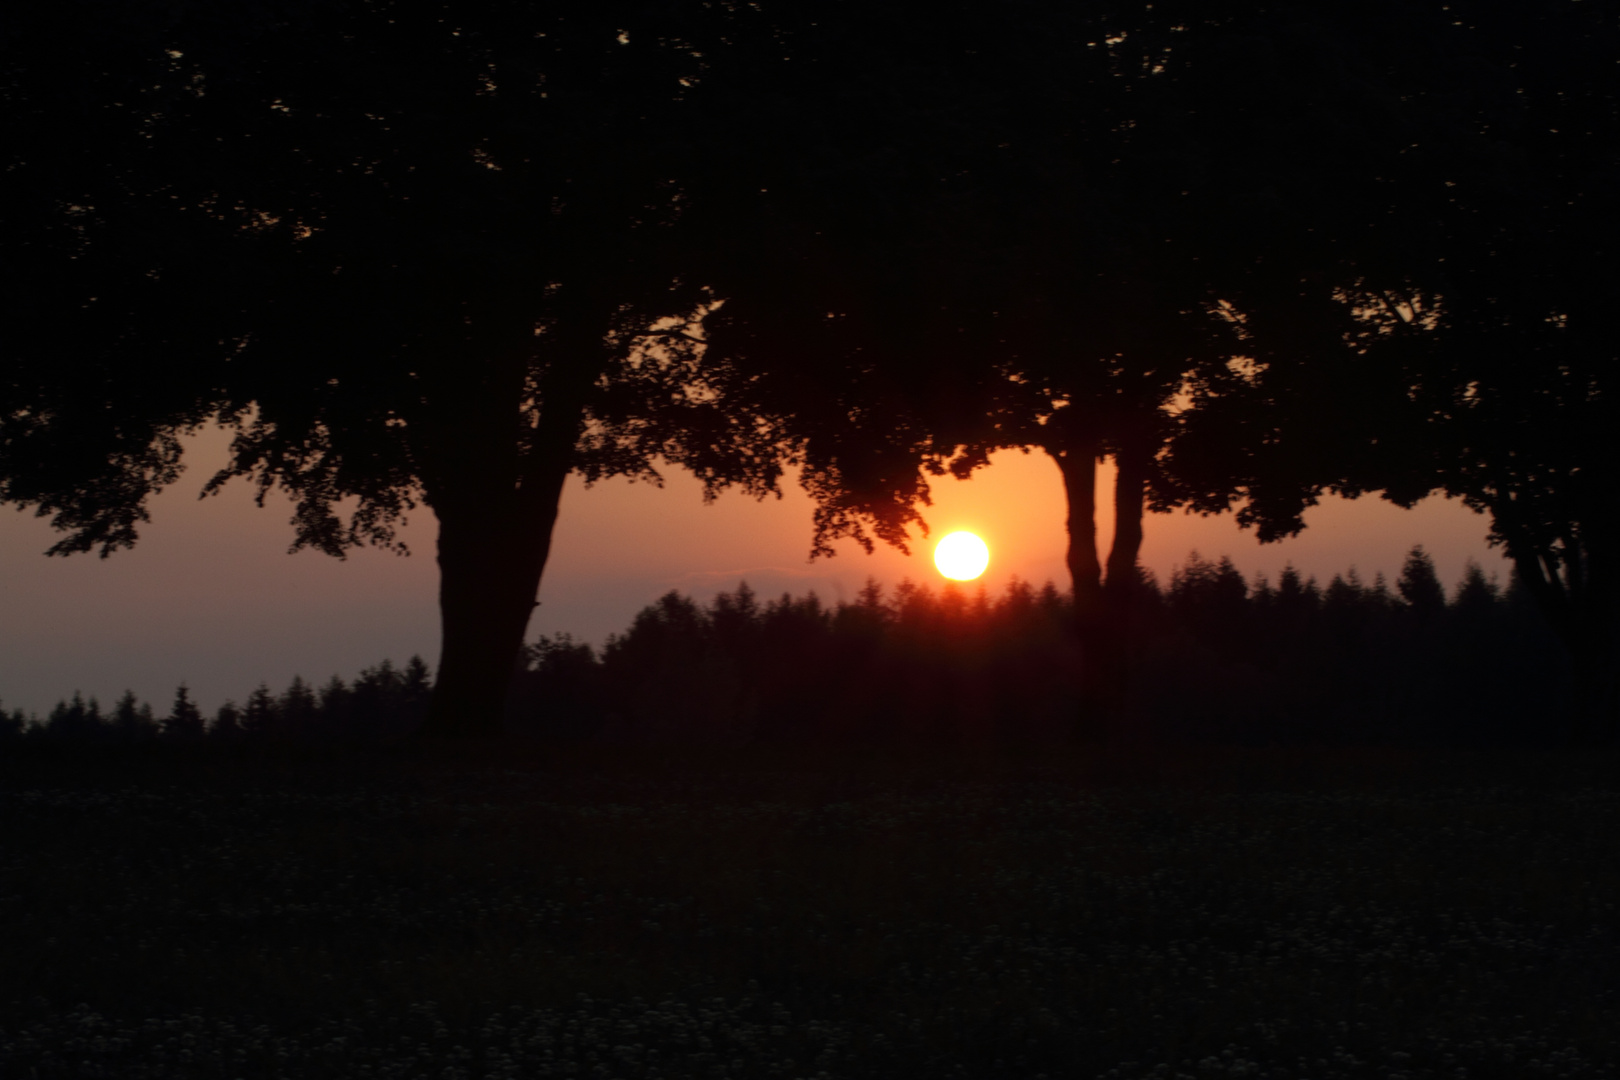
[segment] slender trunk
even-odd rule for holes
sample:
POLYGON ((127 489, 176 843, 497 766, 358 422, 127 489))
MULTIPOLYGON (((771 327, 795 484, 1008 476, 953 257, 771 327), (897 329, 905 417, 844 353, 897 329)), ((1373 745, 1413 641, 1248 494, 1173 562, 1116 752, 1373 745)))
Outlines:
POLYGON ((1099 618, 1102 594, 1101 567, 1097 554, 1095 509, 1096 495, 1096 445, 1085 441, 1062 449, 1046 448, 1062 473, 1067 509, 1066 523, 1068 538, 1066 561, 1070 575, 1077 622, 1083 627, 1099 618))
POLYGON ((1095 519, 1097 444, 1091 439, 1071 440, 1061 448, 1046 448, 1058 465, 1063 478, 1067 509, 1068 545, 1066 559, 1071 578, 1080 705, 1076 733, 1083 739, 1109 738, 1110 712, 1101 685, 1106 676, 1105 636, 1102 629, 1103 606, 1101 566, 1097 556, 1095 519))
POLYGON ((1126 610, 1139 582, 1138 562, 1144 537, 1144 506, 1148 469, 1148 457, 1137 448, 1128 448, 1115 454, 1117 469, 1114 497, 1115 530, 1107 562, 1106 590, 1110 595, 1110 607, 1118 612, 1126 610))
POLYGON ((1107 563, 1107 575, 1103 585, 1103 619, 1094 650, 1095 686, 1099 708, 1114 720, 1116 727, 1123 723, 1140 735, 1138 722, 1127 719, 1131 699, 1129 670, 1135 601, 1140 582, 1138 564, 1143 535, 1143 516, 1147 469, 1147 457, 1132 447, 1114 453, 1117 469, 1114 493, 1115 528, 1107 563))

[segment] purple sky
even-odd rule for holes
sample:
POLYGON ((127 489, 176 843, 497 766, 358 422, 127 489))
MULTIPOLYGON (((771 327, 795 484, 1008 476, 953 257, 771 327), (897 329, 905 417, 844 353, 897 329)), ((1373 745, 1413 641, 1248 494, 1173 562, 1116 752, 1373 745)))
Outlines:
MULTIPOLYGON (((340 561, 311 551, 288 555, 290 508, 282 501, 257 509, 245 482, 203 501, 196 494, 224 457, 227 435, 214 429, 192 439, 186 476, 152 503, 153 518, 135 549, 111 556, 43 557, 56 535, 45 521, 5 508, 0 516, 0 705, 42 713, 76 689, 109 703, 128 687, 163 711, 182 680, 209 711, 229 697, 240 701, 262 680, 278 691, 296 674, 318 683, 389 658, 399 664, 416 652, 433 664, 437 646, 432 516, 420 510, 405 531, 410 557, 363 549, 340 561)), ((892 585, 903 578, 940 583, 931 561, 932 540, 961 527, 980 533, 992 551, 984 583, 995 594, 1013 576, 1065 585, 1063 504, 1057 468, 1044 456, 1005 452, 969 482, 940 481, 927 517, 933 538, 915 545, 909 558, 886 548, 869 557, 848 543, 831 559, 808 562, 811 504, 796 488, 762 504, 733 493, 706 507, 692 478, 670 469, 663 489, 615 480, 587 490, 575 479, 567 489, 530 636, 565 631, 596 644, 626 627, 637 610, 671 588, 706 598, 745 579, 762 595, 815 590, 826 600, 851 599, 869 575, 892 585)), ((1484 544, 1487 522, 1455 502, 1432 498, 1409 512, 1371 498, 1326 503, 1309 513, 1302 537, 1263 547, 1225 516, 1150 515, 1142 560, 1164 580, 1193 548, 1210 558, 1229 554, 1245 573, 1275 575, 1288 562, 1324 581, 1354 565, 1368 582, 1378 570, 1393 579, 1412 544, 1427 546, 1446 585, 1455 584, 1470 556, 1506 581, 1506 563, 1484 544)))

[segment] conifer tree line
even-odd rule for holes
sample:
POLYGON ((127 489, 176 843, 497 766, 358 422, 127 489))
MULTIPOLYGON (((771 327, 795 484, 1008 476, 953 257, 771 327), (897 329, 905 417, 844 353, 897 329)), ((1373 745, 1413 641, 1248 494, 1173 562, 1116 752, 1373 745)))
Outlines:
POLYGON ((703 605, 673 591, 639 613, 626 633, 610 638, 600 653, 563 635, 529 645, 506 715, 511 728, 543 737, 629 743, 983 745, 1136 738, 1194 743, 1491 745, 1544 743, 1550 733, 1541 709, 1568 707, 1570 686, 1557 646, 1522 590, 1503 591, 1472 564, 1449 598, 1420 547, 1393 586, 1348 572, 1323 585, 1286 568, 1276 581, 1247 581, 1228 558, 1207 562, 1193 553, 1162 587, 1150 573, 1139 578, 1136 633, 1121 654, 1135 714, 1122 720, 1086 706, 1087 687, 1072 663, 1073 599, 1049 582, 1040 590, 1016 581, 1000 596, 953 583, 937 588, 907 582, 888 592, 872 582, 850 603, 825 604, 813 594, 762 600, 744 585, 703 605))
POLYGON ((1565 653, 1579 699, 1556 720, 1571 742, 1606 742, 1620 733, 1616 669, 1615 386, 1616 215, 1604 213, 1620 169, 1620 25, 1587 0, 1364 0, 1303 6, 1251 0, 941 2, 921 21, 905 10, 855 2, 274 0, 225 16, 198 0, 69 0, 26 8, 0 41, 0 234, 6 249, 0 369, 0 501, 34 509, 63 532, 53 553, 113 552, 136 542, 150 496, 180 477, 184 436, 211 422, 234 429, 233 457, 204 490, 238 479, 294 500, 293 542, 337 555, 358 544, 396 546, 402 516, 434 516, 442 638, 424 729, 446 738, 495 734, 545 567, 564 482, 690 469, 706 490, 770 495, 790 473, 816 500, 810 546, 915 542, 934 476, 969 476, 1005 447, 1044 452, 1063 473, 1072 635, 1089 710, 1129 718, 1125 657, 1137 652, 1139 553, 1152 511, 1232 512, 1265 541, 1296 534, 1320 497, 1374 493, 1404 506, 1441 491, 1476 509, 1565 653), (1098 500, 1114 502, 1113 545, 1097 550, 1098 500), (1115 490, 1098 491, 1097 466, 1117 465, 1115 490))
POLYGON ((298 676, 278 695, 263 683, 241 701, 226 700, 210 718, 204 715, 185 684, 178 687, 166 713, 161 714, 128 690, 107 710, 93 697, 86 700, 80 692, 59 703, 44 717, 26 715, 20 710, 0 711, 0 738, 10 741, 120 746, 159 744, 355 741, 373 741, 401 737, 421 727, 431 684, 430 670, 420 657, 412 657, 401 669, 386 661, 362 671, 350 684, 335 675, 317 689, 298 676))
MULTIPOLYGON (((1084 691, 1072 663, 1073 599, 1049 582, 1039 590, 1017 580, 1000 596, 953 584, 937 589, 905 582, 889 592, 872 582, 850 603, 825 604, 814 594, 762 600, 744 583, 704 604, 673 591, 644 609, 600 650, 560 633, 527 645, 512 680, 504 718, 506 730, 546 742, 612 745, 897 744, 920 746, 1055 743, 1071 740, 1084 691)), ((1229 559, 1203 560, 1194 552, 1162 585, 1149 572, 1138 581, 1139 627, 1127 655, 1136 736, 1199 743, 1517 746, 1544 745, 1557 733, 1544 714, 1573 706, 1567 660, 1522 585, 1504 590, 1471 562, 1449 596, 1422 547, 1413 550, 1393 585, 1349 571, 1322 584, 1287 567, 1277 578, 1248 581, 1229 559)), ((183 685, 165 716, 126 693, 108 712, 77 694, 40 719, 14 711, 4 718, 4 739, 42 745, 366 743, 409 736, 424 718, 431 678, 424 662, 415 657, 401 670, 384 661, 347 685, 336 676, 317 689, 299 678, 278 695, 261 685, 240 704, 228 700, 207 724, 183 685)), ((1093 713, 1091 738, 1123 735, 1095 729, 1108 718, 1093 713)))

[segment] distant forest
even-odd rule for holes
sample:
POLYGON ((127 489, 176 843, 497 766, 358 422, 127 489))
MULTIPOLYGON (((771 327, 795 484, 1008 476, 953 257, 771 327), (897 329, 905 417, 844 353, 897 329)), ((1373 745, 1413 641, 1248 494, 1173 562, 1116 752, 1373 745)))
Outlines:
MULTIPOLYGON (((1014 582, 999 596, 953 584, 938 589, 906 582, 890 591, 871 581, 853 602, 828 605, 813 593, 762 600, 745 583, 705 605, 674 591, 645 608, 600 650, 560 633, 524 647, 504 711, 507 730, 547 741, 626 744, 891 743, 934 745, 1120 738, 1254 745, 1297 743, 1487 745, 1551 745, 1574 701, 1567 660, 1526 591, 1515 582, 1504 589, 1472 562, 1449 595, 1426 552, 1414 547, 1394 584, 1348 572, 1323 585, 1290 569, 1249 582, 1228 558, 1208 562, 1195 553, 1162 584, 1144 571, 1124 663, 1131 702, 1125 715, 1091 705, 1077 681, 1072 599, 1056 587, 1014 582)), ((348 683, 335 675, 319 689, 299 678, 278 695, 264 685, 206 718, 183 685, 163 716, 128 692, 108 710, 76 693, 42 718, 0 711, 0 738, 13 744, 353 742, 408 737, 424 719, 433 678, 425 662, 414 656, 402 669, 385 660, 348 683)))

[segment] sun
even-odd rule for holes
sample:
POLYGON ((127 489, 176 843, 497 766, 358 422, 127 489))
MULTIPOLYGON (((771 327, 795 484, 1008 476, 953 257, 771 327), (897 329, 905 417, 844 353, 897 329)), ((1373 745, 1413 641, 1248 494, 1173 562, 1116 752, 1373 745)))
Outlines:
POLYGON ((989 560, 989 550, 984 541, 974 534, 966 531, 955 531, 943 537, 936 546, 934 558, 936 566, 942 575, 955 580, 964 581, 975 579, 985 571, 989 560))

